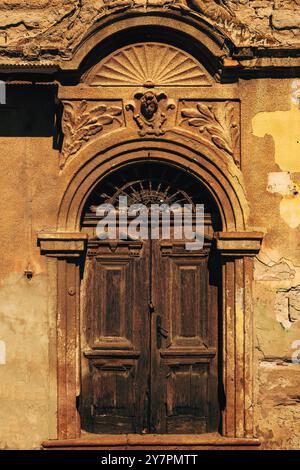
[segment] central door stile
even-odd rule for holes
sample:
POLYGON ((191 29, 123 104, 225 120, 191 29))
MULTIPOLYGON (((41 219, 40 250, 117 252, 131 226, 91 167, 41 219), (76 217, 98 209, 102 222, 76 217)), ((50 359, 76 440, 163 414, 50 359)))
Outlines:
POLYGON ((164 266, 160 261, 160 240, 151 240, 151 274, 152 296, 154 307, 154 311, 151 317, 151 396, 150 429, 152 433, 165 433, 165 427, 164 418, 166 405, 165 400, 165 381, 162 374, 160 353, 162 345, 162 333, 164 326, 165 319, 164 314, 165 310, 164 303, 163 280, 165 275, 164 266))
POLYGON ((149 365, 148 388, 149 401, 148 414, 148 433, 156 433, 155 424, 152 415, 152 406, 154 397, 153 392, 153 365, 154 367, 153 358, 153 342, 154 334, 153 329, 154 319, 156 314, 156 310, 154 301, 153 296, 153 278, 152 273, 153 265, 153 261, 152 257, 153 253, 153 241, 149 230, 149 238, 148 242, 149 250, 149 264, 148 262, 149 269, 148 273, 149 279, 149 365))
POLYGON ((151 399, 149 393, 150 373, 151 361, 149 348, 150 338, 149 327, 150 321, 147 306, 147 294, 150 290, 149 263, 149 244, 147 240, 142 241, 141 261, 139 266, 135 271, 135 277, 134 286, 130 286, 130 289, 136 289, 135 296, 136 302, 133 328, 134 330, 134 335, 139 343, 140 357, 137 365, 135 386, 136 390, 135 396, 139 398, 136 403, 137 408, 136 413, 135 433, 147 433, 149 426, 149 411, 151 399))

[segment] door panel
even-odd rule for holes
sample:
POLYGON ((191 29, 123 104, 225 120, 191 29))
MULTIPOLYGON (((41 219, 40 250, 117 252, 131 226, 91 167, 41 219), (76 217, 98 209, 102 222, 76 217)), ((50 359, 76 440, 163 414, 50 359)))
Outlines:
POLYGON ((120 433, 141 432, 147 427, 148 417, 148 382, 150 353, 149 348, 149 319, 147 297, 149 264, 148 245, 144 245, 124 242, 119 246, 95 242, 95 246, 89 250, 86 269, 84 317, 85 321, 83 327, 84 358, 82 364, 82 385, 83 389, 81 406, 84 428, 90 432, 103 433, 120 433))
POLYGON ((187 253, 186 258, 169 258, 169 270, 171 283, 170 288, 169 304, 167 308, 171 325, 171 336, 170 340, 173 346, 200 347, 206 338, 207 310, 206 300, 207 296, 207 258, 203 259, 198 259, 194 257, 190 260, 187 253))
POLYGON ((135 416, 135 409, 134 405, 136 400, 134 384, 136 373, 134 362, 123 361, 110 359, 106 361, 93 361, 90 366, 91 368, 91 377, 93 396, 91 413, 93 424, 92 423, 93 432, 103 432, 112 433, 135 432, 134 420, 135 416))
POLYGON ((100 335, 103 331, 103 336, 120 337, 125 337, 125 322, 126 316, 125 312, 126 308, 126 285, 129 285, 127 273, 129 266, 127 262, 125 265, 113 266, 102 266, 102 270, 98 269, 97 272, 102 274, 102 279, 100 279, 98 285, 103 287, 102 289, 106 295, 99 295, 100 299, 101 311, 99 312, 99 316, 102 320, 100 335))
POLYGON ((169 364, 169 372, 167 375, 166 387, 167 401, 166 433, 181 433, 185 434, 192 433, 203 433, 208 431, 208 387, 209 365, 196 363, 192 364, 180 364, 180 361, 173 364, 169 364))
POLYGON ((208 266, 210 251, 205 249, 200 252, 190 252, 185 250, 185 244, 177 245, 170 244, 167 249, 163 243, 152 241, 153 245, 153 300, 155 307, 155 314, 159 317, 162 330, 155 333, 160 336, 159 347, 152 351, 152 407, 151 420, 156 433, 181 433, 208 432, 217 430, 218 413, 217 390, 217 291, 212 284, 208 266), (209 324, 213 331, 209 331, 209 324))

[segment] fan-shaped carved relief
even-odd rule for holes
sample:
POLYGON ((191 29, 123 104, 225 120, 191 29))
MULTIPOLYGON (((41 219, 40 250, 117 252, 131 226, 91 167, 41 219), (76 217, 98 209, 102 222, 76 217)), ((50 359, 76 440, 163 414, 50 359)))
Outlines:
POLYGON ((209 86, 211 82, 206 71, 195 58, 181 50, 169 45, 157 43, 142 43, 128 46, 113 53, 106 58, 91 71, 86 78, 86 82, 92 86, 197 86, 209 86))

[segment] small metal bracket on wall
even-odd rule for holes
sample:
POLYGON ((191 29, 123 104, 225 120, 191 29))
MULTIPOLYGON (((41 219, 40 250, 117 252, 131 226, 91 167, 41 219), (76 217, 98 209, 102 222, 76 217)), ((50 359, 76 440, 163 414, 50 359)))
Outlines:
POLYGON ((29 264, 27 268, 26 268, 24 272, 24 276, 29 280, 32 280, 33 276, 33 271, 30 266, 29 264))

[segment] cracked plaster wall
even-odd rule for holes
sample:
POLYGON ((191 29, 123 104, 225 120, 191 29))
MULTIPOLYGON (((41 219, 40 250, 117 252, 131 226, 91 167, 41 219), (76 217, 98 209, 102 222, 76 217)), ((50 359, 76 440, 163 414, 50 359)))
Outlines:
POLYGON ((292 358, 299 358, 300 320, 298 313, 300 297, 300 241, 299 157, 300 125, 299 101, 297 97, 298 85, 294 80, 264 79, 241 84, 245 96, 243 122, 243 171, 246 182, 248 198, 251 206, 250 224, 254 226, 265 228, 266 234, 261 252, 255 262, 254 306, 255 316, 255 356, 257 371, 255 386, 256 407, 255 411, 257 436, 263 441, 263 448, 300 448, 300 419, 299 390, 300 364, 292 364, 292 358))

